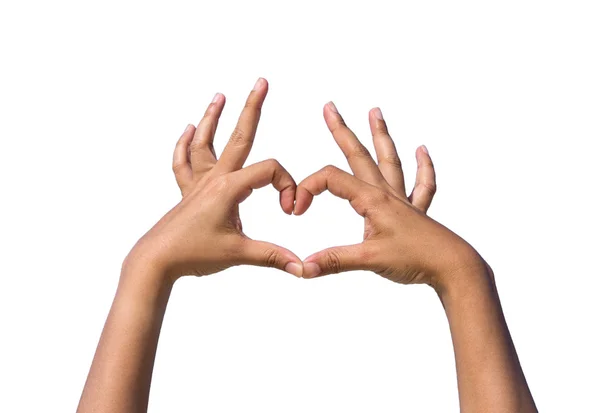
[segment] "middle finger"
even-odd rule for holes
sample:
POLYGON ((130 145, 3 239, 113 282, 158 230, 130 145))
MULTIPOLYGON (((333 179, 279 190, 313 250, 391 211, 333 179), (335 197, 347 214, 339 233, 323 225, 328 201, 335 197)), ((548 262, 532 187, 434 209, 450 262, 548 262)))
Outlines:
POLYGON ((249 96, 235 128, 220 158, 217 163, 216 167, 225 172, 231 172, 242 168, 251 150, 259 121, 261 112, 262 105, 268 91, 268 84, 265 79, 259 78, 249 96))
POLYGON ((355 176, 360 179, 374 185, 379 186, 385 182, 375 162, 366 148, 346 125, 333 102, 330 102, 324 106, 324 117, 328 127, 332 134, 336 142, 344 154, 355 176))

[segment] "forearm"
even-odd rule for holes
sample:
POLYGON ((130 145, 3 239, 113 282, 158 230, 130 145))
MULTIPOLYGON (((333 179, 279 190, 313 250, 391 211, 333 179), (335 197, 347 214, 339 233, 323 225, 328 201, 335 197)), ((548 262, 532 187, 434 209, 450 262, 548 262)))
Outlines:
POLYGON ((94 412, 129 413, 146 411, 154 360, 161 326, 172 286, 169 282, 164 282, 159 273, 148 266, 124 266, 116 295, 102 333, 78 408, 78 413, 94 412))
POLYGON ((449 321, 456 361, 461 412, 465 413, 486 411, 491 412, 524 413, 537 411, 518 359, 502 310, 491 269, 482 260, 469 268, 454 274, 438 292, 449 321))

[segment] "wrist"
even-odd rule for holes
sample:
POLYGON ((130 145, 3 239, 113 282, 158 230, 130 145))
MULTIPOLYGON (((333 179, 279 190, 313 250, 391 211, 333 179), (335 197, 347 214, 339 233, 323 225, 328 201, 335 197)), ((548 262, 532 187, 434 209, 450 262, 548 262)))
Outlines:
POLYGON ((176 280, 169 276, 168 268, 153 245, 147 243, 143 236, 134 246, 124 259, 121 269, 121 276, 161 279, 166 283, 172 283, 176 280))
POLYGON ((471 251, 461 256, 452 267, 441 272, 435 279, 432 286, 442 301, 443 303, 448 300, 454 297, 462 297, 466 295, 474 294, 484 290, 494 290, 494 278, 491 269, 479 254, 473 248, 471 251))
POLYGON ((122 293, 135 296, 149 302, 166 301, 170 295, 175 279, 169 277, 167 272, 160 262, 151 258, 137 253, 133 250, 125 259, 122 265, 118 293, 122 293))

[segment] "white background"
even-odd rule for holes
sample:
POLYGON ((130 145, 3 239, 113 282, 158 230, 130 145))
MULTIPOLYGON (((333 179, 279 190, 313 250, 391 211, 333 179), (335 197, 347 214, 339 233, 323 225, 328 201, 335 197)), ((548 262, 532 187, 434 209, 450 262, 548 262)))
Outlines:
MULTIPOLYGON (((118 281, 121 262, 135 241, 181 198, 169 168, 174 144, 187 123, 196 123, 217 90, 229 98, 216 138, 217 152, 224 146, 247 94, 259 75, 268 79, 271 86, 250 163, 274 156, 299 180, 329 163, 348 169, 321 117, 322 105, 332 99, 350 125, 371 149, 367 111, 380 105, 403 158, 408 184, 414 180, 416 146, 426 143, 437 168, 439 189, 429 214, 471 242, 494 268, 506 316, 528 381, 541 412, 600 411, 598 337, 598 141, 600 137, 600 10, 596 1, 320 2, 215 1, 166 2, 161 6, 149 2, 1 1, 0 6, 0 270, 0 412, 74 411, 118 281)), ((174 288, 161 335, 150 399, 150 412, 457 412, 458 400, 451 340, 442 307, 430 287, 396 285, 371 273, 357 272, 304 281, 271 269, 240 267, 207 277, 181 279, 174 288)), ((249 236, 281 243, 303 257, 322 248, 361 240, 362 221, 345 202, 327 194, 318 197, 305 217, 288 217, 279 208, 275 189, 257 190, 242 206, 242 220, 249 236)))

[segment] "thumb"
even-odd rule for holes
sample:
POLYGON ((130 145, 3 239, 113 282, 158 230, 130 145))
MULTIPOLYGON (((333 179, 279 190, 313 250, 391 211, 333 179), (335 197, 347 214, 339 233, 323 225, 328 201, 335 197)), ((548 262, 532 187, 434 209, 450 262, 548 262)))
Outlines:
POLYGON ((241 264, 276 268, 285 271, 298 277, 302 277, 302 261, 292 252, 284 248, 272 243, 247 239, 242 251, 241 264))
POLYGON ((303 278, 312 278, 325 275, 342 272, 356 270, 367 270, 371 259, 371 255, 364 244, 353 244, 355 245, 341 246, 329 248, 316 253, 306 258, 303 262, 303 278))

